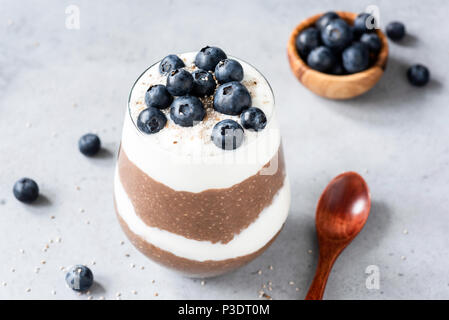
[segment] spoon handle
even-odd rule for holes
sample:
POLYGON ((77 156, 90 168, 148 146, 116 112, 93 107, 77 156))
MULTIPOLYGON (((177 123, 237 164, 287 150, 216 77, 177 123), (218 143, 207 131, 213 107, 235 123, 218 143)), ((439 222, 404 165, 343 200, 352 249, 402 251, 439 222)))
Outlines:
POLYGON ((318 264, 314 278, 307 294, 305 300, 322 300, 325 289, 329 275, 335 261, 343 249, 344 248, 334 247, 330 248, 327 246, 322 246, 326 249, 320 249, 318 264))

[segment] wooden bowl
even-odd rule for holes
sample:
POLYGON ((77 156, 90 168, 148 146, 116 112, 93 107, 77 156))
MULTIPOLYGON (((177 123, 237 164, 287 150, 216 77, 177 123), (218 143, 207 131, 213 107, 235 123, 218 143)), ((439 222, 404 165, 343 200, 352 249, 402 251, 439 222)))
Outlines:
MULTIPOLYGON (((320 72, 312 69, 304 62, 297 52, 295 43, 297 35, 305 29, 315 24, 315 23, 322 14, 318 14, 303 21, 294 29, 289 39, 287 49, 288 57, 291 68, 294 74, 303 85, 313 92, 323 97, 333 99, 349 99, 360 95, 371 89, 380 79, 386 67, 388 55, 388 44, 386 36, 378 29, 376 31, 382 42, 382 47, 375 63, 368 69, 358 73, 347 75, 333 75, 320 72)), ((352 25, 357 15, 358 14, 347 12, 336 12, 340 17, 352 25)))

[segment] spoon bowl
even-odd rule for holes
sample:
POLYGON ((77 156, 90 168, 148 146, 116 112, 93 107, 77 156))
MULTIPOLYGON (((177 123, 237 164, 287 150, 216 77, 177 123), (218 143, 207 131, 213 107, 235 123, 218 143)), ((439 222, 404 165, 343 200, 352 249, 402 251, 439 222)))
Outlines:
POLYGON ((369 190, 367 185, 363 178, 358 174, 354 172, 346 172, 334 178, 328 185, 322 194, 319 200, 316 213, 316 225, 319 238, 324 238, 331 241, 345 241, 352 240, 362 229, 368 217, 371 202, 369 190))
POLYGON ((346 172, 334 178, 328 185, 323 192, 319 200, 316 212, 316 224, 319 246, 319 258, 316 273, 305 300, 318 300, 322 299, 329 274, 336 259, 343 250, 355 237, 362 229, 365 224, 369 214, 371 205, 371 199, 369 189, 363 178, 358 174, 354 172, 346 172))

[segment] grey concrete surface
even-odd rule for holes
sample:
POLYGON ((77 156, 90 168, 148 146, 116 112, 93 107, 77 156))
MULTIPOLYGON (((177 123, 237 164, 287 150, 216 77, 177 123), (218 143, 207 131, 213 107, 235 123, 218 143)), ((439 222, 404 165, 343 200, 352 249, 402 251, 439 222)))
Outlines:
POLYGON ((21 1, 3 0, 0 12, 0 208, 0 299, 88 299, 88 295, 78 296, 65 286, 63 267, 83 262, 91 267, 97 281, 90 294, 95 299, 115 299, 118 292, 122 299, 256 299, 262 286, 271 280, 272 291, 266 291, 275 299, 303 299, 313 275, 317 259, 317 247, 314 230, 314 212, 318 197, 330 179, 344 170, 356 170, 365 177, 371 189, 373 200, 372 212, 364 230, 339 258, 330 276, 325 299, 449 299, 449 210, 449 97, 446 84, 449 79, 449 29, 445 25, 449 5, 447 1, 214 1, 21 1), (131 246, 120 229, 115 217, 112 202, 112 175, 129 89, 136 78, 147 66, 169 53, 196 50, 207 44, 216 44, 231 54, 250 62, 264 73, 274 89, 281 122, 288 169, 293 195, 290 216, 278 240, 259 258, 236 272, 205 282, 181 277, 152 263, 131 246), (310 15, 331 9, 359 12, 372 3, 379 7, 382 27, 394 19, 405 22, 409 36, 401 43, 390 43, 390 57, 386 74, 373 90, 361 97, 348 101, 330 101, 316 96, 299 84, 291 73, 286 57, 286 41, 295 25, 310 15), (11 192, 14 182, 22 176, 32 177, 40 184, 42 196, 36 205, 24 205, 15 200, 11 192), (106 149, 97 158, 87 159, 77 151, 77 138, 89 131, 98 132, 106 149), (432 73, 432 82, 426 88, 413 88, 404 77, 407 66, 418 62, 427 65, 432 73), (68 30, 65 25, 65 9, 72 4, 80 8, 80 30, 68 30), (365 269, 371 265, 378 266, 380 274, 380 289, 367 289, 365 269))

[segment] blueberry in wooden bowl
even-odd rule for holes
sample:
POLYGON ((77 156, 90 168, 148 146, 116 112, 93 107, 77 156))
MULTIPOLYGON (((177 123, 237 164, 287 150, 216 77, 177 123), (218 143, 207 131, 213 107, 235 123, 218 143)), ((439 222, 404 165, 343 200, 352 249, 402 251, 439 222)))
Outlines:
POLYGON ((328 12, 323 14, 318 14, 304 20, 293 30, 288 41, 287 50, 290 66, 297 79, 307 88, 316 94, 329 99, 349 99, 360 95, 371 89, 381 78, 387 65, 388 53, 388 45, 387 38, 381 30, 374 28, 375 24, 371 19, 375 17, 365 13, 359 14, 348 12, 328 12), (366 28, 360 28, 364 21, 366 28))

